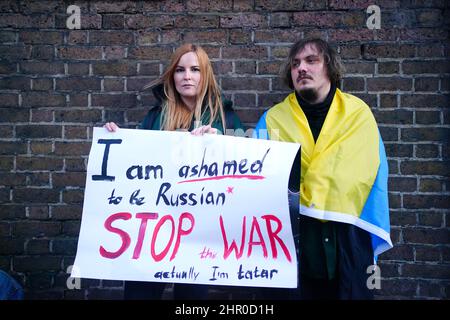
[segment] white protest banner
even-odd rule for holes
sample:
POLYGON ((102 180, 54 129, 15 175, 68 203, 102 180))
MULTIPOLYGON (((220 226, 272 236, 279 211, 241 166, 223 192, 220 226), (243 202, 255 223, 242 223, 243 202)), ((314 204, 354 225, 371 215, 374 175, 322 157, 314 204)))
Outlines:
POLYGON ((299 148, 299 144, 217 135, 194 136, 189 133, 124 129, 111 133, 103 128, 94 128, 93 140, 88 163, 83 213, 75 263, 77 277, 86 278, 228 285, 276 287, 297 287, 297 259, 290 222, 287 190, 291 165, 299 148))

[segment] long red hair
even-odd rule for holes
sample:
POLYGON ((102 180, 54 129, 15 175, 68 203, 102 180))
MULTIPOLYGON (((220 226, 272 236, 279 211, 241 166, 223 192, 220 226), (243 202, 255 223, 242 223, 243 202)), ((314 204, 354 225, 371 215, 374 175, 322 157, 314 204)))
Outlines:
MULTIPOLYGON (((215 78, 210 59, 202 47, 189 43, 183 45, 176 50, 172 56, 170 63, 160 78, 152 82, 143 88, 150 88, 162 83, 164 87, 164 92, 167 99, 162 106, 161 128, 164 130, 189 129, 192 121, 201 122, 203 114, 208 108, 210 115, 209 126, 220 116, 223 126, 223 132, 225 132, 225 119, 221 97, 221 93, 215 78), (194 110, 189 109, 182 100, 180 95, 176 89, 174 79, 174 74, 180 59, 183 55, 190 52, 197 54, 201 76, 200 83, 200 91, 196 99, 196 105, 194 110), (205 103, 207 108, 202 110, 205 103)), ((206 126, 206 123, 201 124, 206 126)))

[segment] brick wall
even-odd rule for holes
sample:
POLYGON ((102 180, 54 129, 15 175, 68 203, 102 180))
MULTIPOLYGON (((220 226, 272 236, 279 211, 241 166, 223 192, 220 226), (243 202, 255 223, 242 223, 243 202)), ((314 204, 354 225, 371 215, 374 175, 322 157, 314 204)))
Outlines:
MULTIPOLYGON (((450 295, 449 197, 450 193, 449 138, 450 129, 449 96, 449 6, 447 1, 404 0, 352 1, 253 0, 181 1, 76 1, 81 10, 82 30, 69 30, 66 25, 68 3, 52 1, 0 1, 0 268, 9 272, 24 285, 28 299, 121 299, 122 281, 82 280, 82 290, 67 290, 67 268, 74 260, 81 217, 86 166, 93 128, 107 121, 114 121, 125 127, 135 127, 154 101, 150 93, 141 91, 142 86, 159 75, 172 51, 183 42, 196 42, 204 47, 212 59, 219 83, 247 125, 253 126, 262 112, 289 93, 277 76, 291 44, 299 38, 312 35, 322 36, 338 48, 347 69, 342 85, 343 89, 360 97, 370 105, 378 121, 387 151, 390 169, 390 199, 393 249, 379 257, 382 281, 376 297, 387 299, 448 299, 450 295), (381 9, 381 30, 368 30, 366 7, 376 3, 381 9)), ((218 289, 211 293, 227 299, 231 296, 218 289)), ((252 293, 232 292, 234 298, 247 297, 252 293)))

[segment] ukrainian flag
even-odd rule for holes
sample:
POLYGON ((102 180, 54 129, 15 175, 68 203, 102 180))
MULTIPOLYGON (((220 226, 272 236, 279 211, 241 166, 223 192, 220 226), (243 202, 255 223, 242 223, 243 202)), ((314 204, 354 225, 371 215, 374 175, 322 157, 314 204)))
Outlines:
POLYGON ((254 132, 254 138, 267 139, 299 143, 301 144, 300 213, 321 220, 329 220, 353 224, 367 231, 371 234, 375 257, 393 246, 390 237, 390 228, 387 184, 388 176, 388 166, 384 146, 375 120, 369 107, 359 98, 336 89, 336 93, 318 138, 315 142, 306 117, 299 105, 294 92, 287 96, 285 100, 267 111, 258 122, 254 132))

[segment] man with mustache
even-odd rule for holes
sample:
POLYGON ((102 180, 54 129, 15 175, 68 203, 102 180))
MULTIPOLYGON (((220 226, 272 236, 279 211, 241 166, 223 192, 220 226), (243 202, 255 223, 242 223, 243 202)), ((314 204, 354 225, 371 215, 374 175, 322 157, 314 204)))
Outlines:
POLYGON ((313 299, 373 299, 373 286, 370 282, 378 255, 391 248, 387 184, 388 172, 384 146, 375 120, 369 107, 362 100, 338 89, 342 73, 342 67, 339 59, 332 47, 323 39, 305 39, 297 42, 292 46, 284 69, 283 80, 294 92, 264 113, 255 129, 254 137, 300 143, 301 151, 294 162, 288 189, 300 192, 299 209, 299 219, 291 221, 299 230, 299 290, 265 289, 264 293, 266 297, 313 299))

